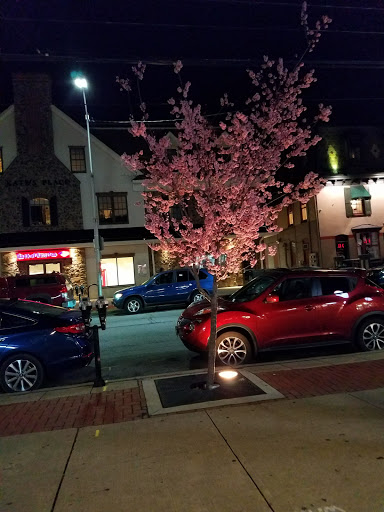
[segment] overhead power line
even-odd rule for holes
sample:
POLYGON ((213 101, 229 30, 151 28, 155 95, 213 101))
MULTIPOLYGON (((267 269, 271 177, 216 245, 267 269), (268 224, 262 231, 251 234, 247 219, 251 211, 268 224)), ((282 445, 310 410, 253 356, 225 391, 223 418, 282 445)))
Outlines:
MULTIPOLYGON (((0 59, 4 62, 55 63, 60 63, 69 62, 73 64, 136 64, 141 59, 145 64, 159 67, 170 66, 181 56, 176 55, 172 58, 168 58, 164 59, 153 57, 146 58, 129 56, 125 57, 91 57, 76 55, 53 55, 31 54, 9 54, 5 53, 0 55, 0 59)), ((352 60, 310 60, 305 61, 307 67, 331 69, 370 69, 377 70, 384 69, 384 60, 352 60)), ((260 66, 260 58, 238 59, 240 58, 209 58, 205 59, 199 58, 185 58, 180 57, 184 66, 195 67, 237 67, 260 66)), ((284 62, 288 65, 293 65, 297 62, 287 58, 284 62)))
MULTIPOLYGON (((282 7, 286 7, 298 9, 301 9, 302 2, 293 3, 291 2, 275 1, 263 0, 265 1, 249 0, 183 0, 186 1, 200 3, 208 3, 229 4, 249 7, 262 5, 267 6, 282 7)), ((331 9, 346 10, 369 11, 384 11, 384 7, 368 6, 345 5, 339 4, 338 5, 332 4, 309 4, 310 9, 331 9)))
MULTIPOLYGON (((302 32, 302 28, 298 23, 297 27, 275 26, 264 26, 224 25, 201 24, 203 25, 176 23, 164 23, 136 22, 96 20, 53 19, 33 18, 15 18, 3 17, 1 20, 16 23, 39 23, 58 24, 81 25, 91 25, 115 27, 120 26, 124 27, 160 29, 203 30, 243 31, 250 32, 302 32)), ((335 29, 329 28, 325 30, 319 30, 319 32, 364 35, 384 35, 384 31, 380 30, 363 30, 335 29)))

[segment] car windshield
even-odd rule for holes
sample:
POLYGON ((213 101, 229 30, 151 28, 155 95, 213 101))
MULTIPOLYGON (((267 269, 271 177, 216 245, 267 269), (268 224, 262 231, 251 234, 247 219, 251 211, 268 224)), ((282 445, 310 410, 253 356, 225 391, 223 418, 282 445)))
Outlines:
POLYGON ((154 279, 155 276, 151 276, 151 277, 142 283, 141 284, 141 285, 145 285, 147 284, 154 279))
POLYGON ((265 290, 277 281, 278 277, 270 275, 264 275, 256 278, 236 292, 232 295, 231 295, 229 300, 232 302, 245 302, 253 300, 260 296, 265 290))

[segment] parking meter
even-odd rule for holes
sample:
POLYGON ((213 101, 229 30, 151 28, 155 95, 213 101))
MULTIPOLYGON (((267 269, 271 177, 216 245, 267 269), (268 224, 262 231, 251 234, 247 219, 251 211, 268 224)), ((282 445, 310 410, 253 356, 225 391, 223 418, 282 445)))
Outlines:
POLYGON ((88 330, 90 326, 90 321, 92 306, 92 302, 87 298, 89 297, 82 297, 79 304, 79 307, 81 311, 83 320, 86 328, 88 330))
POLYGON ((108 302, 109 301, 105 300, 103 296, 100 296, 97 300, 95 304, 99 317, 101 329, 104 330, 106 329, 106 316, 107 312, 108 302))

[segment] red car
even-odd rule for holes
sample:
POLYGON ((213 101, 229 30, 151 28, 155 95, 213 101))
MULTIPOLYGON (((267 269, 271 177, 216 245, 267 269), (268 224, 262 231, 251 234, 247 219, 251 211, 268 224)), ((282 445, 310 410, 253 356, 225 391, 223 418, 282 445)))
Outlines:
POLYGON ((23 275, 18 274, 14 276, 0 277, 0 298, 15 298, 41 302, 58 306, 71 308, 75 307, 76 303, 74 296, 73 285, 67 276, 60 273, 55 272, 47 274, 23 275))
MULTIPOLYGON (((362 351, 384 350, 384 290, 379 288, 360 271, 316 270, 294 270, 267 270, 260 276, 254 279, 227 299, 219 301, 219 308, 217 320, 217 356, 221 363, 234 366, 250 362, 259 352, 278 348, 292 348, 351 342, 356 344, 362 351)), ((210 332, 210 306, 208 301, 190 305, 181 315, 176 326, 176 330, 187 349, 201 353, 207 351, 207 345, 210 332)))

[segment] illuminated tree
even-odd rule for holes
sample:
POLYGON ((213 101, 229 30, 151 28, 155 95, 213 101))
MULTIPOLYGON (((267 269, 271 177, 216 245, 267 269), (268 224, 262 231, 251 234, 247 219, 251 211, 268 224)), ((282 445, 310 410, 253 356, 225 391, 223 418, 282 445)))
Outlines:
MULTIPOLYGON (((132 122, 131 134, 136 137, 142 137, 149 146, 149 158, 141 151, 133 155, 124 154, 122 158, 129 171, 141 171, 145 175, 143 196, 146 212, 146 227, 160 242, 153 249, 162 249, 177 257, 181 265, 191 267, 196 277, 198 266, 203 265, 214 277, 214 288, 211 298, 211 331, 208 344, 208 388, 212 388, 214 381, 217 311, 218 306, 217 283, 239 269, 239 264, 246 259, 253 266, 267 246, 260 242, 259 233, 261 228, 269 232, 279 231, 276 221, 280 210, 295 201, 305 203, 321 189, 322 181, 312 172, 298 180, 294 170, 296 158, 304 156, 309 148, 317 144, 321 138, 313 133, 313 127, 319 121, 328 121, 331 109, 320 104, 317 113, 310 121, 305 118, 307 110, 302 101, 302 92, 315 82, 314 71, 304 72, 302 60, 291 70, 285 67, 282 58, 275 61, 265 56, 258 71, 247 70, 253 89, 253 95, 247 99, 242 110, 234 109, 226 94, 220 100, 226 119, 214 127, 202 113, 200 105, 195 105, 189 98, 190 81, 182 85, 181 78, 177 98, 170 98, 171 114, 175 116, 176 146, 171 152, 169 137, 156 137, 147 130, 144 117, 142 122, 132 122), (176 207, 181 214, 176 217, 173 213, 176 207)), ((307 38, 307 51, 312 51, 320 36, 320 30, 326 27, 331 20, 325 16, 316 23, 315 30, 310 30, 307 23, 306 7, 304 3, 302 13, 302 22, 307 38)), ((145 66, 141 62, 133 71, 142 80, 145 66)), ((179 61, 174 64, 174 70, 179 76, 183 64, 179 61)), ((124 88, 129 87, 127 81, 118 80, 124 88)), ((145 105, 141 100, 141 108, 145 115, 145 105)), ((270 254, 277 250, 270 247, 270 254)))

